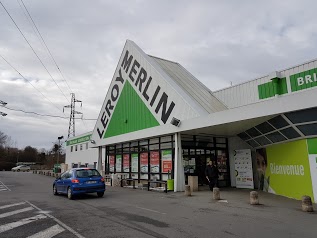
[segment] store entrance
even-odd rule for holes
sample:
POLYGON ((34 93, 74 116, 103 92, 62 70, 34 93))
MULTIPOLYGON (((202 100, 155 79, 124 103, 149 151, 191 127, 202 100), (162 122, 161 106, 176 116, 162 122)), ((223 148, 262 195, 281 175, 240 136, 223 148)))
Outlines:
POLYGON ((197 176, 199 186, 204 186, 208 185, 208 181, 205 175, 205 170, 210 160, 214 161, 216 164, 220 173, 218 181, 218 186, 223 187, 230 186, 229 163, 227 145, 227 138, 204 138, 204 142, 199 136, 194 136, 192 141, 186 141, 187 136, 182 137, 183 157, 183 161, 185 176, 185 182, 188 183, 188 176, 197 176))

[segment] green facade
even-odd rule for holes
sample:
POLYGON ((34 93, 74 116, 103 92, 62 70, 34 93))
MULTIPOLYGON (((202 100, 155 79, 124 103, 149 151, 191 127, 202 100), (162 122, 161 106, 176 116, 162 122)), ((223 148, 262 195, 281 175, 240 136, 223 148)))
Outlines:
POLYGON ((280 95, 288 93, 287 88, 286 78, 282 78, 278 80, 274 79, 270 82, 264 84, 258 85, 259 100, 260 99, 264 99, 268 98, 273 97, 277 94, 280 95))
POLYGON ((136 131, 153 127, 161 125, 155 118, 134 89, 127 80, 121 93, 107 129, 104 135, 104 138, 107 138, 136 131))

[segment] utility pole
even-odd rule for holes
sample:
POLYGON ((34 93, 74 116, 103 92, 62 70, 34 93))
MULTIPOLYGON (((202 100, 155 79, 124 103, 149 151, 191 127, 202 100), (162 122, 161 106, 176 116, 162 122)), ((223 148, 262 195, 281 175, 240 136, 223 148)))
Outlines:
POLYGON ((58 142, 59 140, 58 145, 58 149, 57 153, 58 151, 57 158, 57 164, 59 164, 60 149, 61 146, 60 141, 60 140, 64 138, 65 137, 61 136, 59 137, 58 138, 58 142))
POLYGON ((71 104, 63 107, 63 111, 64 113, 64 108, 70 108, 71 110, 69 123, 68 134, 68 138, 69 138, 71 134, 74 138, 75 134, 75 114, 79 114, 83 115, 81 114, 83 113, 75 111, 75 106, 76 102, 80 102, 82 108, 82 101, 75 99, 75 94, 73 93, 71 93, 71 104))
MULTIPOLYGON (((3 101, 0 100, 0 106, 4 106, 2 107, 6 106, 7 103, 3 101)), ((0 111, 0 116, 5 116, 8 114, 5 113, 0 111)))

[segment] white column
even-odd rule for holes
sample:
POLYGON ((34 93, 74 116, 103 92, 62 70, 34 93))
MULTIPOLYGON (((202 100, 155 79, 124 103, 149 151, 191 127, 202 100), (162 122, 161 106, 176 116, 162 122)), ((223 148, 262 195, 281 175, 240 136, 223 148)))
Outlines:
POLYGON ((103 175, 102 166, 102 148, 100 145, 98 148, 98 158, 97 169, 101 175, 103 175))
POLYGON ((183 164, 183 160, 181 142, 181 137, 180 133, 175 133, 174 138, 175 136, 175 149, 174 168, 174 192, 178 192, 186 190, 185 189, 185 177, 183 164))

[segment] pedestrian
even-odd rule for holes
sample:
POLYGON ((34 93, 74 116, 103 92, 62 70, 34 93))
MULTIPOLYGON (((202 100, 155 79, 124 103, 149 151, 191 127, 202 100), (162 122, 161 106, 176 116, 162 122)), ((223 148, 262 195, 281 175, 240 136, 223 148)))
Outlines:
POLYGON ((213 191, 213 188, 216 187, 217 187, 219 172, 217 167, 214 161, 210 160, 205 170, 205 175, 209 183, 210 190, 213 191))

